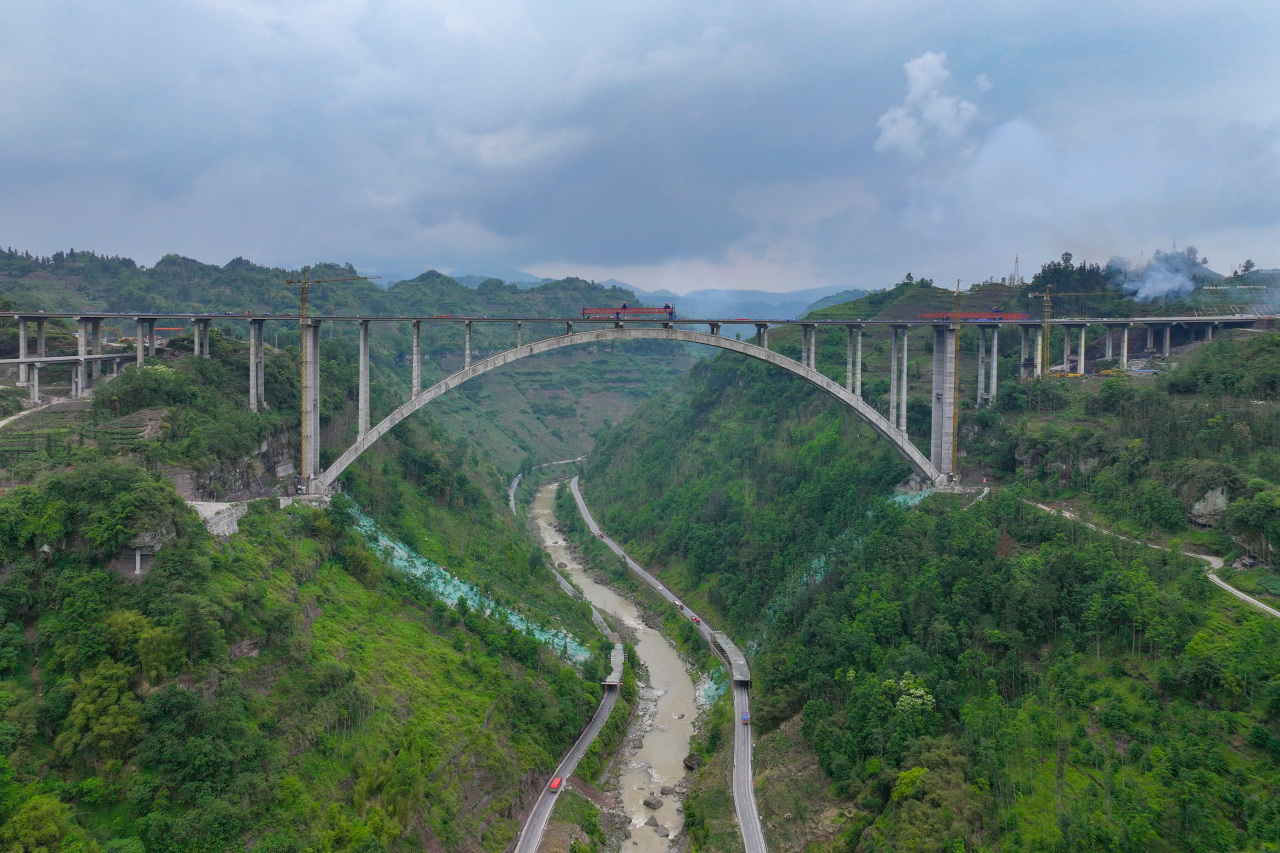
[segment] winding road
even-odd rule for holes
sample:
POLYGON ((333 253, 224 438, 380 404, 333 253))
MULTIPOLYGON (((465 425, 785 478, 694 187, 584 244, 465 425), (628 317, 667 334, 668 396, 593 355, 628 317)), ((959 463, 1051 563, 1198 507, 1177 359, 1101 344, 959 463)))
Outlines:
MULTIPOLYGON (((619 690, 615 689, 606 689, 604 696, 591 721, 569 752, 558 765, 554 775, 566 780, 574 771, 590 745, 600 733, 617 703, 619 690)), ((514 849, 516 853, 536 853, 558 795, 545 786, 521 831, 514 849)))
MULTIPOLYGON (((745 714, 749 714, 749 691, 746 685, 735 682, 733 686, 735 742, 734 750, 733 787, 735 807, 746 853, 767 853, 755 797, 752 764, 752 726, 739 724, 745 714)), ((591 532, 625 561, 627 567, 673 605, 677 598, 654 576, 637 563, 615 542, 601 531, 587 507, 578 487, 578 476, 569 481, 571 489, 580 513, 591 532)), ((716 647, 712 641, 713 629, 704 618, 699 620, 698 627, 704 639, 714 651, 716 647)), ((687 606, 683 609, 691 619, 696 615, 687 606)), ((730 663, 727 659, 723 661, 728 668, 730 663)))
MULTIPOLYGON (((1280 618, 1280 611, 1252 597, 1230 585, 1217 576, 1215 571, 1224 568, 1224 561, 1217 556, 1199 554, 1187 551, 1180 551, 1183 555, 1202 560, 1208 563, 1210 568, 1206 573, 1211 582, 1238 599, 1256 608, 1274 618, 1280 618)), ((1137 540, 1084 521, 1070 511, 1058 509, 1041 503, 1028 502, 1032 505, 1046 512, 1073 520, 1097 532, 1126 541, 1165 551, 1171 551, 1167 547, 1137 540)))

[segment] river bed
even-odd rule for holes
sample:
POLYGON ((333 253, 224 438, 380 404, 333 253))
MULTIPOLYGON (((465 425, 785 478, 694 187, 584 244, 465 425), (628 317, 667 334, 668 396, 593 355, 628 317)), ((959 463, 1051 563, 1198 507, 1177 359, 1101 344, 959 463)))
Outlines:
POLYGON ((555 484, 540 489, 529 512, 543 545, 561 571, 570 576, 587 598, 609 621, 619 621, 637 636, 636 651, 648 670, 650 683, 639 687, 639 726, 628 733, 628 744, 641 735, 644 743, 638 748, 624 746, 626 758, 618 783, 623 807, 631 822, 632 837, 622 848, 640 853, 665 853, 684 827, 681 803, 675 794, 662 795, 662 787, 674 787, 686 774, 682 759, 688 754, 697 711, 695 688, 687 666, 663 634, 646 626, 633 603, 587 575, 557 528, 554 506, 555 484), (670 838, 663 837, 652 827, 643 826, 651 815, 670 832, 670 838), (652 793, 664 801, 656 811, 645 806, 642 801, 652 793))

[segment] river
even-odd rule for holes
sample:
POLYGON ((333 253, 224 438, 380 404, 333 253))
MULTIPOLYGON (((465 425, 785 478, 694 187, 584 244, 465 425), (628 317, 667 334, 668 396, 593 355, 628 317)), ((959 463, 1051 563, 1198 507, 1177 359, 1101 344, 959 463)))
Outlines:
POLYGON ((650 684, 639 686, 641 730, 632 730, 627 740, 643 735, 643 745, 637 749, 625 747, 628 756, 618 783, 624 809, 631 820, 632 838, 623 848, 640 853, 666 853, 671 841, 643 823, 653 814, 674 840, 684 826, 679 800, 673 795, 661 795, 662 786, 675 786, 686 774, 682 759, 687 755, 697 711, 695 688, 687 666, 663 634, 645 626, 634 603, 588 577, 557 527, 554 506, 555 484, 540 489, 529 511, 544 548, 582 590, 584 595, 607 619, 618 619, 637 636, 636 651, 649 673, 650 684), (664 804, 655 811, 645 806, 642 801, 651 794, 660 796, 664 804))

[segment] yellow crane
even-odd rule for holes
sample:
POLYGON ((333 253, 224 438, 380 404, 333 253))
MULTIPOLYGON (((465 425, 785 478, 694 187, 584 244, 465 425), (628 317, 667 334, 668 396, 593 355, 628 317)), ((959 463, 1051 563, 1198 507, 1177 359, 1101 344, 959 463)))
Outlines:
MULTIPOLYGON (((1042 293, 1032 293, 1025 295, 1029 298, 1038 296, 1043 298, 1043 318, 1041 348, 1041 362, 1047 374, 1050 361, 1050 334, 1052 315, 1052 288, 1049 284, 1042 293)), ((1063 297, 1092 296, 1103 296, 1118 295, 1109 291, 1090 291, 1086 292, 1057 292, 1056 296, 1063 297)))

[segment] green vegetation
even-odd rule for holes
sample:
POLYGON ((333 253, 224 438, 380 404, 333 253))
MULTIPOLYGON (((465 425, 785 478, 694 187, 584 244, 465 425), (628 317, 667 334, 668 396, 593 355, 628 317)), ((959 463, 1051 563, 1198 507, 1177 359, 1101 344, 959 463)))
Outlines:
MULTIPOLYGON (((645 563, 663 567, 664 581, 724 624, 744 647, 754 648, 755 716, 766 743, 794 725, 851 817, 839 819, 831 850, 1262 850, 1280 842, 1280 626, 1213 589, 1196 560, 1103 536, 1034 508, 1026 502, 1064 469, 1023 465, 1025 485, 1002 490, 965 510, 956 497, 936 496, 910 510, 883 497, 908 472, 903 464, 835 404, 780 371, 722 356, 697 367, 688 380, 606 434, 588 464, 583 489, 604 527, 645 563)), ((1164 493, 1139 484, 1144 477, 1179 495, 1152 460, 1129 449, 1148 445, 1119 405, 1096 417, 1100 446, 1115 447, 1116 458, 1100 457, 1094 472, 1131 464, 1134 524, 1182 526, 1164 493)), ((967 419, 970 460, 980 465, 986 452, 1008 460, 998 410, 985 410, 967 419)), ((772 779, 758 791, 767 823, 797 801, 787 778, 772 779)), ((1230 458, 1250 467, 1277 443, 1271 437, 1230 458)), ((718 820, 710 791, 693 805, 696 825, 718 820)), ((1092 455, 1092 445, 1067 435, 1060 446, 1092 455)), ((1125 385, 1123 391, 1153 406, 1156 396, 1125 385)), ((1221 443, 1204 462, 1226 463, 1221 443)), ((701 835, 701 849, 719 849, 711 835, 701 835)), ((1196 420, 1158 429, 1195 430, 1196 420)))
MULTIPOLYGON (((502 850, 515 835, 517 817, 598 704, 600 657, 585 661, 582 677, 552 650, 502 620, 436 598, 422 583, 386 565, 338 503, 329 511, 257 501, 228 543, 216 544, 160 471, 245 467, 263 440, 278 441, 297 403, 296 354, 286 349, 268 360, 266 413, 243 412, 244 345, 216 333, 211 360, 176 355, 127 371, 100 389, 91 406, 76 404, 36 450, 9 458, 8 477, 21 483, 0 497, 0 770, 0 843, 29 850, 268 850, 273 851, 502 850), (134 548, 143 549, 143 575, 135 574, 134 548)), ((344 488, 388 532, 533 623, 595 638, 588 607, 563 595, 527 532, 504 512, 504 478, 468 443, 421 416, 403 423, 345 473, 344 488)), ((350 428, 352 357, 326 340, 325 428, 339 435, 350 428)))

